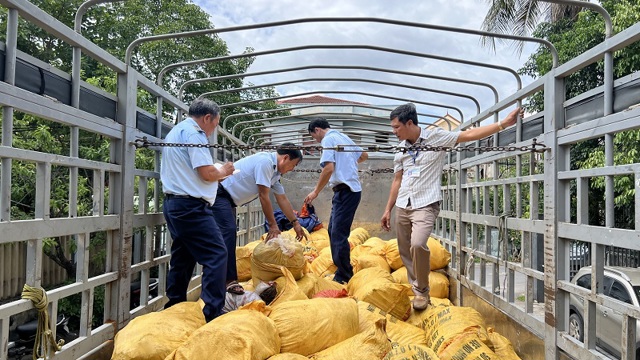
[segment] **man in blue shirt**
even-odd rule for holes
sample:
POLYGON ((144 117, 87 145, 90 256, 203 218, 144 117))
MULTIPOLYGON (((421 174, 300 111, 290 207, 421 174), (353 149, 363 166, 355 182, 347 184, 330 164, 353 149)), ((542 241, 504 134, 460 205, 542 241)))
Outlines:
MULTIPOLYGON (((161 180, 165 197, 163 205, 163 213, 172 238, 170 266, 167 281, 167 295, 169 299, 166 308, 186 300, 187 289, 197 261, 203 266, 201 297, 205 304, 203 310, 206 320, 210 321, 221 314, 225 299, 225 289, 224 284, 227 267, 227 253, 221 234, 214 218, 212 206, 215 201, 219 180, 233 173, 234 167, 232 163, 227 163, 216 169, 210 150, 206 147, 164 147, 162 151, 161 168, 161 180)), ((188 118, 174 126, 165 139, 168 143, 201 144, 209 144, 208 138, 218 125, 220 117, 220 108, 215 102, 204 98, 198 98, 190 105, 188 118)))
POLYGON ((297 218, 280 182, 281 176, 293 170, 302 160, 302 151, 288 148, 293 143, 286 143, 274 153, 266 152, 260 152, 241 159, 234 163, 235 169, 240 171, 220 182, 213 210, 215 218, 224 239, 228 254, 226 278, 226 290, 234 294, 241 294, 245 291, 238 282, 235 251, 237 242, 236 212, 235 208, 259 198, 261 205, 269 226, 269 230, 266 240, 276 237, 280 233, 269 194, 273 189, 275 199, 283 213, 292 224, 299 240, 306 235, 298 222, 297 218))
POLYGON ((309 133, 314 140, 321 143, 323 148, 320 164, 323 169, 315 188, 305 199, 304 203, 311 204, 327 184, 333 189, 334 193, 328 231, 333 262, 338 267, 333 280, 342 283, 348 282, 354 274, 350 261, 350 250, 348 239, 355 214, 361 198, 361 186, 358 174, 358 164, 366 160, 369 156, 346 135, 330 128, 328 121, 322 117, 312 120, 308 127, 309 133), (330 149, 339 145, 344 146, 347 151, 341 152, 330 149))

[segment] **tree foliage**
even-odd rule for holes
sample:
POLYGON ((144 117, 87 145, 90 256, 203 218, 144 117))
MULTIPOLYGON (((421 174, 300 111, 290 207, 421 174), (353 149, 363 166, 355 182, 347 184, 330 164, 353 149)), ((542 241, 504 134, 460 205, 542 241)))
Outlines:
MULTIPOLYGON (((130 0, 91 7, 84 17, 82 32, 84 36, 117 58, 124 60, 126 49, 134 39, 146 36, 214 28, 207 13, 189 0, 130 0)), ((134 49, 131 66, 154 82, 160 70, 169 64, 194 60, 216 58, 230 55, 226 43, 216 35, 193 37, 144 43, 134 49)), ((48 153, 70 155, 70 127, 17 112, 14 115, 13 147, 48 153)), ((72 67, 72 47, 27 21, 19 19, 18 49, 69 74, 72 67)), ((177 96, 180 85, 186 80, 245 73, 254 60, 250 55, 233 60, 214 61, 199 65, 185 66, 169 71, 163 79, 164 89, 177 96)), ((36 164, 14 160, 12 168, 12 197, 11 219, 33 219, 35 208, 36 164)), ((53 166, 52 170, 50 212, 52 218, 70 216, 69 201, 69 168, 53 166)), ((117 74, 98 61, 84 55, 82 59, 81 76, 83 80, 113 94, 117 92, 117 74)), ((80 130, 79 158, 108 162, 110 155, 110 140, 94 133, 80 130)), ((29 0, 34 4, 72 29, 76 10, 86 0, 29 0)), ((93 171, 79 169, 77 215, 84 216, 92 215, 93 171)), ((45 240, 45 253, 66 270, 70 278, 75 278, 75 265, 72 260, 74 248, 64 249, 60 238, 45 240)), ((205 92, 243 87, 243 78, 202 82, 186 88, 184 99, 188 102, 205 92)), ((226 93, 213 99, 221 104, 236 103, 244 100, 273 97, 275 93, 273 87, 255 90, 226 93)), ((279 106, 273 100, 223 109, 222 118, 234 114, 242 114, 253 110, 274 109, 279 106)), ((154 170, 154 153, 149 150, 136 152, 136 168, 154 170)), ((155 114, 156 98, 140 88, 138 92, 138 106, 155 114)), ((0 12, 0 36, 6 35, 7 15, 6 9, 0 12)), ((175 121, 175 111, 165 103, 164 120, 175 121)), ((103 243, 104 233, 92 234, 92 243, 103 243)), ((227 124, 230 126, 253 116, 247 115, 227 124)), ((251 53, 253 49, 247 48, 244 53, 251 53)))
MULTIPOLYGON (((540 24, 534 32, 534 36, 548 40, 556 46, 561 64, 568 61, 605 40, 605 26, 602 16, 590 10, 580 11, 576 18, 562 18, 555 22, 545 22, 540 24)), ((616 227, 633 228, 633 212, 635 189, 633 176, 615 176, 614 181, 616 227)), ((602 85, 604 81, 604 61, 599 61, 565 78, 566 98, 568 99, 602 85)), ((604 166, 604 140, 600 138, 580 142, 571 147, 571 163, 573 169, 586 169, 604 166)), ((632 0, 605 0, 600 3, 611 15, 615 34, 640 21, 640 2, 632 0)), ((640 130, 620 132, 614 136, 614 165, 632 164, 640 162, 640 130)), ((614 78, 619 78, 640 70, 640 44, 634 43, 614 53, 614 78)), ((590 178, 589 207, 589 223, 597 225, 604 225, 604 195, 605 183, 603 177, 590 178)), ((550 52, 544 47, 539 47, 519 72, 536 78, 544 75, 551 70, 552 62, 550 52)), ((530 111, 541 111, 544 107, 542 93, 530 97, 527 105, 530 111)))

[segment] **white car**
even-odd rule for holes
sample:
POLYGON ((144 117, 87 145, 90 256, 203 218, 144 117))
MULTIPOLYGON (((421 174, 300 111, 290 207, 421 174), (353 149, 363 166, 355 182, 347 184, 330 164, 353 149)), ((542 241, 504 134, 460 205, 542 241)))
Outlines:
MULTIPOLYGON (((640 307, 640 268, 614 267, 605 267, 604 272, 603 294, 617 300, 640 307)), ((621 348, 622 324, 623 318, 622 314, 602 305, 596 305, 596 345, 610 354, 620 358, 621 354, 621 348)), ((584 307, 582 297, 571 294, 570 303, 569 334, 579 340, 584 341, 584 307)), ((580 269, 571 281, 575 284, 588 289, 591 289, 591 266, 587 266, 580 269)), ((640 321, 637 321, 636 352, 636 359, 640 359, 640 321)))

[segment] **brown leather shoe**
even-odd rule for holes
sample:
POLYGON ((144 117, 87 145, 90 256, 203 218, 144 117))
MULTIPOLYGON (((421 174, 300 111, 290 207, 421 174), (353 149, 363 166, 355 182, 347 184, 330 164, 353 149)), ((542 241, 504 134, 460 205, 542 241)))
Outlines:
POLYGON ((427 308, 430 302, 430 301, 429 297, 419 296, 415 296, 413 300, 413 308, 418 311, 423 310, 427 308))

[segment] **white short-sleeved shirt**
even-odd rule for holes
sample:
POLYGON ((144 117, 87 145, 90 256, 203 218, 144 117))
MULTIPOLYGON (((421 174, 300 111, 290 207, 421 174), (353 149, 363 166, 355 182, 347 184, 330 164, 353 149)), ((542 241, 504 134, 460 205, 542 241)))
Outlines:
MULTIPOLYGON (((201 179, 196 169, 202 166, 213 165, 214 163, 210 150, 206 147, 163 147, 162 152, 160 175, 164 193, 178 195, 187 195, 198 198, 202 198, 212 204, 215 202, 218 185, 218 181, 210 182, 201 179)), ((165 141, 169 143, 209 144, 206 134, 193 119, 188 118, 174 126, 167 135, 165 141)))
POLYGON ((229 177, 221 182, 221 184, 231 196, 235 204, 239 206, 247 203, 258 197, 259 193, 258 185, 262 185, 271 188, 275 194, 284 194, 284 189, 280 182, 281 175, 277 169, 277 153, 260 152, 255 154, 241 159, 234 163, 235 170, 241 170, 236 174, 229 177))
MULTIPOLYGON (((446 153, 442 151, 409 151, 397 153, 394 158, 394 173, 403 170, 402 180, 395 206, 406 209, 410 199, 411 208, 418 209, 442 200, 441 187, 441 179, 446 153)), ((416 143, 417 145, 455 147, 460 132, 447 131, 440 128, 431 129, 423 128, 416 143)), ((398 147, 408 147, 412 145, 405 140, 400 143, 398 147)))
POLYGON ((346 150, 358 150, 344 152, 328 149, 323 149, 320 161, 321 168, 325 166, 327 162, 334 162, 334 171, 329 180, 329 186, 333 187, 340 184, 347 184, 353 192, 361 192, 362 188, 359 180, 358 171, 358 160, 362 153, 362 148, 358 146, 346 135, 336 130, 330 129, 325 135, 320 144, 326 148, 335 147, 339 145, 347 145, 346 150))

